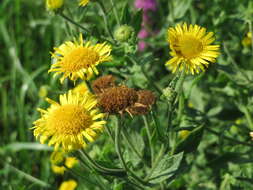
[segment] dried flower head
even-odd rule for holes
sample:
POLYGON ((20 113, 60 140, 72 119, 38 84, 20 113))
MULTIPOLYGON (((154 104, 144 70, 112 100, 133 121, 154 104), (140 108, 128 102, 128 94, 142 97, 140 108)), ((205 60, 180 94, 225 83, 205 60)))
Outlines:
POLYGON ((104 75, 106 76, 102 76, 92 82, 92 87, 93 91, 97 94, 101 93, 105 91, 105 89, 112 87, 116 86, 115 85, 115 78, 111 75, 104 75))
POLYGON ((113 113, 123 113, 128 107, 132 105, 137 101, 138 97, 138 96, 135 90, 127 87, 125 86, 117 86, 119 87, 115 87, 109 88, 103 93, 99 95, 99 104, 102 108, 104 112, 113 113))
POLYGON ((129 110, 129 111, 131 115, 135 115, 146 114, 151 108, 151 107, 155 102, 155 97, 153 93, 151 91, 147 90, 139 90, 141 91, 137 91, 138 99, 135 104, 130 107, 129 110))

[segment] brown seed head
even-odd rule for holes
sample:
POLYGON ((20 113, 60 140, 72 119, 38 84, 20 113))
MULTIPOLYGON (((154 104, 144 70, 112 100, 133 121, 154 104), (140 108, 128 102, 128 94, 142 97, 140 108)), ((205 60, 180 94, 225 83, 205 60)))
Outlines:
POLYGON ((141 91, 137 91, 138 98, 137 102, 128 109, 129 113, 133 115, 138 115, 147 114, 151 107, 155 102, 155 98, 154 94, 150 91, 146 90, 139 90, 141 91))
POLYGON ((112 87, 116 86, 115 85, 115 78, 111 75, 107 75, 100 77, 92 82, 92 87, 93 91, 97 94, 101 93, 105 91, 105 89, 112 87))
POLYGON ((110 113, 117 113, 125 111, 126 108, 132 105, 137 101, 138 97, 138 96, 135 90, 127 87, 125 86, 117 86, 119 87, 114 87, 106 89, 106 90, 104 93, 100 94, 99 101, 99 105, 102 107, 103 111, 110 113))
POLYGON ((147 106, 150 106, 154 104, 155 102, 155 97, 153 93, 151 91, 147 90, 139 90, 141 91, 137 91, 138 99, 138 101, 137 102, 141 104, 143 104, 147 106))

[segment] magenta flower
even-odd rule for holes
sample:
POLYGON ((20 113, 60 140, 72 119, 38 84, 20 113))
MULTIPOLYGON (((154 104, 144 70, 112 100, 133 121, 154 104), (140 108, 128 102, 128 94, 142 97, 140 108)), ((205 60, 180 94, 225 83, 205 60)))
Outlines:
POLYGON ((156 0, 136 0, 135 3, 135 7, 138 8, 143 9, 143 11, 149 11, 147 10, 155 11, 157 8, 156 0))

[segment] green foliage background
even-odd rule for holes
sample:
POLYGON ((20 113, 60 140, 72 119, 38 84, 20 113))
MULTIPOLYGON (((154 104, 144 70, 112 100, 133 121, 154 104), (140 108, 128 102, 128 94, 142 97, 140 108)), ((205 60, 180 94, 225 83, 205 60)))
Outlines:
MULTIPOLYGON (((182 129, 192 130, 191 134, 184 141, 176 141, 175 154, 184 151, 184 158, 180 166, 176 167, 177 172, 165 179, 157 179, 163 181, 160 185, 149 189, 198 190, 249 190, 253 188, 252 142, 248 133, 253 130, 252 114, 253 110, 252 88, 253 84, 253 46, 244 47, 241 43, 247 32, 252 31, 253 15, 253 1, 247 0, 158 0, 158 12, 152 13, 153 28, 160 32, 146 40, 149 45, 147 50, 137 55, 138 65, 133 65, 123 56, 120 47, 115 47, 113 51, 114 59, 113 66, 100 66, 100 73, 112 73, 120 78, 121 82, 135 88, 145 88, 155 91, 158 100, 153 112, 146 117, 154 132, 157 127, 162 137, 155 135, 152 139, 154 150, 158 153, 160 149, 161 141, 171 141, 163 135, 168 121, 165 101, 150 82, 154 81, 156 88, 161 90, 168 86, 174 75, 164 67, 164 63, 170 58, 168 45, 165 36, 168 27, 172 27, 179 22, 185 22, 200 25, 215 33, 218 42, 221 46, 221 54, 216 64, 211 64, 206 72, 196 76, 187 76, 183 86, 184 96, 180 99, 179 108, 173 118, 173 131, 175 135, 182 129), (176 119, 180 115, 180 122, 176 119)), ((36 142, 30 129, 33 121, 40 117, 35 108, 48 106, 43 99, 39 98, 38 93, 40 86, 48 85, 48 96, 55 99, 61 93, 65 91, 74 84, 65 82, 63 88, 57 80, 47 73, 51 60, 49 52, 57 45, 78 35, 81 30, 64 20, 59 16, 45 10, 43 1, 17 0, 5 0, 0 3, 0 107, 0 169, 0 189, 18 189, 23 190, 56 189, 63 180, 73 178, 79 181, 78 189, 129 189, 133 188, 123 181, 110 178, 105 179, 93 172, 86 170, 79 170, 83 178, 74 176, 68 172, 61 176, 57 176, 52 173, 49 158, 52 149, 36 142)), ((128 163, 137 170, 144 167, 143 160, 150 160, 150 153, 148 147, 148 135, 144 127, 145 118, 137 117, 132 120, 129 116, 125 122, 125 129, 130 134, 132 143, 138 147, 138 151, 145 159, 139 159, 135 153, 125 147, 125 158, 132 161, 128 163)), ((91 30, 95 36, 106 35, 101 14, 93 2, 86 8, 78 8, 75 3, 69 2, 65 6, 69 16, 91 30)), ((106 133, 88 149, 91 156, 99 162, 109 166, 116 166, 117 162, 113 145, 106 133)), ((133 4, 130 0, 128 12, 123 12, 126 0, 117 0, 116 6, 119 14, 126 14, 122 24, 128 23, 133 26, 137 23, 130 20, 137 11, 133 9, 133 4)), ((116 23, 110 2, 105 1, 109 27, 113 30, 116 23)), ((165 165, 171 162, 175 163, 171 157, 169 161, 162 160, 152 175, 164 171, 168 175, 165 165)), ((113 128, 115 121, 112 117, 109 126, 113 128)), ((140 26, 136 25, 135 30, 140 26)))

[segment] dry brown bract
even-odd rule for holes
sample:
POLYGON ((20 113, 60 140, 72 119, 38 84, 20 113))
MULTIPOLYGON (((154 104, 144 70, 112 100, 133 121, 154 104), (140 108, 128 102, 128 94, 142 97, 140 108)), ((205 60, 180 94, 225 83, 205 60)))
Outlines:
POLYGON ((99 103, 99 105, 103 110, 103 111, 108 113, 111 114, 118 114, 116 113, 122 114, 125 112, 129 113, 130 116, 137 115, 146 114, 151 108, 151 107, 155 102, 155 98, 154 94, 150 91, 146 90, 141 90, 137 91, 133 89, 123 85, 118 87, 115 83, 115 78, 111 75, 105 75, 95 80, 92 84, 93 91, 97 94, 99 103))
POLYGON ((138 96, 135 90, 127 87, 125 86, 121 86, 117 87, 114 87, 106 89, 105 92, 100 94, 99 97, 99 104, 102 108, 104 112, 107 112, 111 114, 118 113, 122 114, 125 110, 126 111, 128 112, 127 108, 134 104, 137 101, 138 97, 138 96))
POLYGON ((115 78, 111 75, 107 75, 100 77, 92 82, 92 87, 93 91, 97 94, 102 93, 108 88, 114 87, 115 85, 115 78))
POLYGON ((135 115, 146 114, 151 108, 151 107, 155 102, 155 98, 154 94, 150 91, 146 90, 139 90, 141 91, 137 91, 138 98, 137 102, 128 109, 128 110, 131 115, 135 115))

